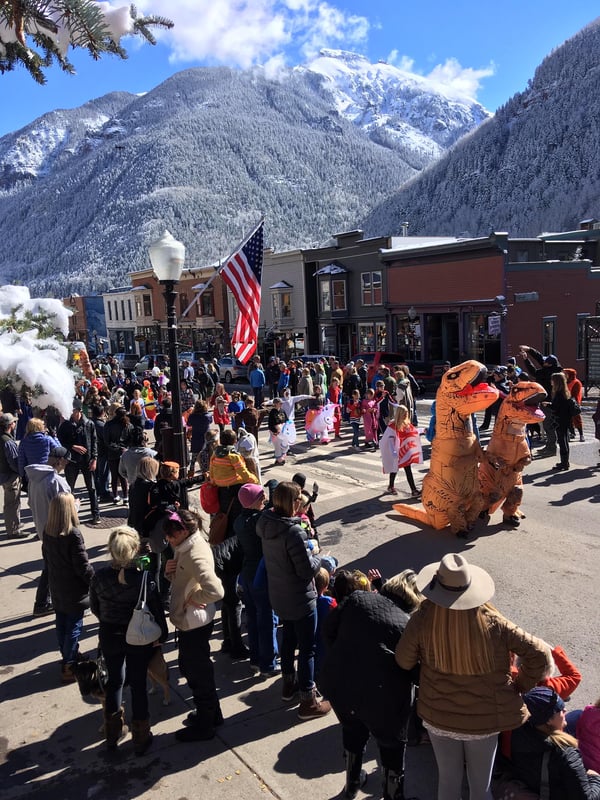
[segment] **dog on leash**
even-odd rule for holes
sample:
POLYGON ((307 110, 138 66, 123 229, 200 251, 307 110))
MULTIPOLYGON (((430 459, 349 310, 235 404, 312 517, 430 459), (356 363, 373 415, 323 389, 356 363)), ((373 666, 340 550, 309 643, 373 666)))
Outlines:
POLYGON ((162 704, 165 706, 169 705, 171 700, 170 693, 170 689, 167 665, 160 647, 156 647, 148 666, 148 675, 151 686, 148 693, 153 695, 159 686, 163 689, 163 700, 162 704))

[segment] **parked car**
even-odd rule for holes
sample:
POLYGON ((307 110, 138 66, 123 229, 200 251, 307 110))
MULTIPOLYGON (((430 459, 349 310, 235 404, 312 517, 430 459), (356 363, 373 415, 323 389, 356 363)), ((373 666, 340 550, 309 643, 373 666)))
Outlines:
POLYGON ((233 381, 242 379, 247 380, 247 374, 248 366, 244 364, 237 358, 230 356, 225 356, 217 361, 219 375, 219 379, 226 383, 230 383, 233 381))
POLYGON ((160 354, 152 354, 144 356, 135 364, 134 369, 135 373, 138 374, 151 370, 156 366, 163 370, 169 364, 168 355, 158 353, 160 354))
POLYGON ((119 364, 119 368, 127 372, 134 370, 139 357, 138 353, 130 353, 121 352, 113 354, 113 357, 117 360, 119 364))
POLYGON ((208 355, 206 352, 198 351, 187 351, 179 354, 178 359, 180 364, 184 361, 189 361, 191 366, 195 368, 199 365, 200 359, 204 359, 205 361, 208 359, 208 355))

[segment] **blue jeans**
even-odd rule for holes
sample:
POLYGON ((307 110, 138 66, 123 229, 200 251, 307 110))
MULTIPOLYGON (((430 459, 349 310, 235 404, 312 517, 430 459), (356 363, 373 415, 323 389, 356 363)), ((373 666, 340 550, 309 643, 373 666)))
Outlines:
POLYGON ((283 675, 294 675, 294 658, 296 647, 298 648, 298 676, 299 688, 301 692, 309 692, 315 687, 314 678, 314 660, 316 645, 317 616, 316 609, 312 609, 307 615, 297 620, 281 620, 282 624, 281 664, 283 675))
POLYGON ((243 590, 244 605, 246 610, 246 623, 251 663, 258 666, 264 672, 272 670, 276 667, 276 657, 278 653, 278 647, 276 635, 277 618, 271 607, 266 586, 259 589, 254 587, 252 582, 240 575, 240 580, 243 590))
POLYGON ((350 422, 352 429, 353 436, 352 441, 352 446, 359 446, 359 420, 350 419, 350 422))
POLYGON ((74 615, 56 611, 56 616, 55 625, 59 649, 61 653, 63 665, 73 663, 76 659, 78 652, 78 646, 83 624, 83 613, 79 612, 74 615))
POLYGON ((98 456, 97 460, 96 469, 94 475, 94 480, 97 494, 99 498, 105 499, 110 493, 110 473, 108 463, 108 461, 105 456, 98 456))

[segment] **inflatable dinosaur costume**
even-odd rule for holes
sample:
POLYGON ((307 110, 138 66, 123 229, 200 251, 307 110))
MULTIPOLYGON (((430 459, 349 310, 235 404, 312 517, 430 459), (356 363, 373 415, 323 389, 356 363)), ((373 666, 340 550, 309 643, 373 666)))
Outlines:
POLYGON ((392 507, 402 515, 441 530, 449 525, 453 533, 465 537, 484 507, 478 479, 478 463, 484 456, 473 430, 471 414, 485 409, 497 400, 499 394, 496 388, 485 383, 488 369, 482 364, 472 359, 450 369, 443 376, 436 397, 436 431, 432 446, 430 469, 423 482, 422 499, 424 509, 404 504, 396 504, 392 507))
POLYGON ((487 450, 487 459, 479 464, 479 479, 484 501, 483 510, 480 516, 484 517, 492 513, 502 504, 503 522, 516 528, 520 523, 520 518, 524 516, 519 509, 523 497, 522 480, 522 471, 531 461, 531 454, 526 435, 526 425, 540 423, 544 417, 539 405, 547 396, 543 387, 535 382, 522 382, 513 386, 501 405, 487 450))

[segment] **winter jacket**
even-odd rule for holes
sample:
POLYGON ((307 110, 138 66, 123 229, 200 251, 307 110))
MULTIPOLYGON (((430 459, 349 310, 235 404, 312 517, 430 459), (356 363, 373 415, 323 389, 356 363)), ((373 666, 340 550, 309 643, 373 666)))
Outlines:
POLYGON ((122 419, 113 418, 105 423, 103 431, 105 446, 106 444, 106 456, 108 460, 119 460, 122 454, 128 446, 132 428, 130 423, 123 424, 122 419))
MULTIPOLYGON (((90 607, 92 612, 99 620, 101 624, 115 628, 124 634, 128 625, 137 602, 141 587, 142 573, 135 568, 129 567, 124 570, 125 584, 118 583, 119 569, 112 566, 106 566, 96 571, 90 585, 90 607)), ((159 642, 167 641, 168 630, 163 608, 157 590, 155 583, 148 574, 147 585, 147 604, 162 632, 159 642)))
POLYGON ((592 769, 597 772, 600 772, 600 708, 596 705, 589 705, 584 708, 577 722, 576 731, 580 752, 586 769, 592 769))
MULTIPOLYGON (((554 663, 560 674, 550 676, 539 681, 538 685, 542 686, 546 686, 552 689, 564 700, 568 700, 579 685, 582 678, 581 674, 574 664, 570 661, 562 647, 557 645, 551 652, 554 663)), ((516 678, 518 671, 516 667, 511 667, 512 678, 516 678)))
POLYGON ((252 583, 255 577, 258 566, 263 556, 262 542, 256 531, 256 525, 262 513, 254 509, 248 509, 244 508, 234 522, 234 531, 239 541, 242 552, 242 561, 241 574, 244 579, 252 583))
POLYGON ((121 456, 119 466, 119 474, 126 479, 129 486, 131 486, 137 477, 139 463, 143 457, 156 457, 158 451, 146 446, 130 446, 121 456))
POLYGON ((266 380, 265 375, 262 369, 257 367, 250 371, 249 379, 250 385, 254 389, 262 388, 265 384, 266 380))
POLYGON ((269 597, 272 608, 283 620, 290 621, 301 619, 315 609, 317 594, 314 582, 314 577, 320 567, 320 557, 309 554, 306 548, 306 533, 300 525, 300 519, 282 517, 273 511, 264 511, 257 523, 256 530, 262 542, 269 587, 269 597))
POLYGON ((549 800, 600 800, 600 777, 588 776, 579 750, 575 747, 561 748, 542 732, 527 723, 512 732, 511 743, 511 759, 515 776, 524 782, 530 790, 539 793, 540 789, 543 756, 546 751, 550 752, 548 768, 549 800))
POLYGON ((240 574, 242 567, 243 552, 238 537, 234 535, 230 535, 219 545, 212 547, 216 573, 219 578, 223 579, 229 576, 235 577, 240 574))
POLYGON ((406 730, 411 706, 411 675, 396 664, 394 651, 409 619, 408 615, 391 600, 378 593, 355 591, 327 616, 322 630, 327 648, 324 662, 320 672, 319 686, 333 706, 336 713, 342 720, 352 718, 363 722, 379 739, 393 739, 406 730))
POLYGON ((79 466, 87 467, 91 461, 96 460, 98 454, 96 429, 92 421, 81 415, 80 419, 76 422, 70 418, 63 421, 58 430, 58 438, 61 444, 68 450, 72 461, 79 466), (82 454, 72 449, 74 445, 80 445, 86 448, 86 452, 82 454))
POLYGON ((411 669, 420 663, 419 699, 417 709, 419 716, 436 728, 461 733, 486 735, 516 728, 524 722, 528 714, 520 694, 532 688, 540 681, 552 662, 549 648, 540 640, 527 633, 496 613, 484 610, 488 622, 494 667, 493 672, 475 675, 458 675, 438 672, 431 664, 428 655, 423 649, 424 634, 429 628, 434 605, 426 600, 410 619, 396 648, 396 662, 405 669, 411 669), (510 655, 512 651, 521 657, 521 663, 516 681, 510 675, 510 655))
POLYGON ((538 351, 529 347, 524 362, 532 379, 541 384, 550 397, 552 391, 551 380, 552 374, 559 372, 563 369, 558 362, 554 365, 544 365, 544 361, 545 357, 538 351))
POLYGON ((47 520, 50 502, 56 495, 63 493, 70 493, 70 488, 66 478, 58 474, 54 467, 47 464, 33 464, 25 466, 25 473, 28 479, 28 499, 34 523, 38 537, 42 539, 47 520))
POLYGON ((561 394, 556 394, 551 401, 551 408, 558 428, 567 429, 570 427, 572 416, 570 398, 566 398, 561 394))
POLYGON ((25 466, 32 464, 47 464, 50 451, 55 447, 61 446, 58 439, 43 432, 34 432, 25 435, 18 445, 18 468, 19 474, 23 477, 25 473, 25 466))
POLYGON ((42 543, 42 553, 48 568, 48 577, 51 596, 53 605, 56 611, 71 615, 76 615, 83 612, 89 605, 89 586, 95 571, 89 562, 85 545, 80 529, 74 528, 66 535, 60 535, 52 536, 44 531, 42 543))
POLYGON ((174 548, 174 553, 177 564, 175 573, 168 577, 171 583, 170 602, 170 618, 173 625, 180 629, 185 626, 184 620, 185 614, 185 601, 190 599, 200 606, 215 602, 223 598, 224 593, 222 584, 215 572, 213 554, 210 545, 198 531, 184 540, 181 544, 174 548))
POLYGON ((139 476, 129 488, 128 497, 128 515, 127 524, 134 528, 142 538, 147 536, 150 529, 150 520, 147 518, 152 508, 152 502, 157 483, 154 481, 147 480, 139 476))
POLYGON ((13 481, 19 477, 18 466, 18 446, 13 436, 7 432, 0 434, 0 485, 13 481))
POLYGON ((212 422, 212 415, 208 413, 196 412, 192 412, 189 416, 187 421, 188 431, 191 431, 191 453, 199 453, 204 447, 206 442, 205 435, 209 429, 212 422))
POLYGON ((214 453, 210 460, 209 469, 210 480, 219 487, 227 487, 236 484, 253 483, 257 483, 257 477, 248 470, 243 459, 238 453, 233 450, 233 446, 223 446, 221 445, 216 448, 214 453))

